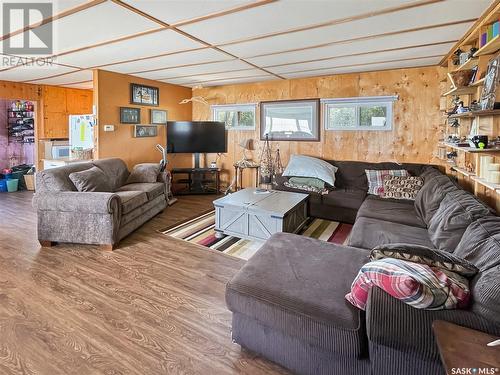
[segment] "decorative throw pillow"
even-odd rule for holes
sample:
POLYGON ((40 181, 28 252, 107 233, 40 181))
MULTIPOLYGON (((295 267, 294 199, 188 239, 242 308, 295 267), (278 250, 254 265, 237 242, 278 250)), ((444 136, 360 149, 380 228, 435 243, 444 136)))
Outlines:
POLYGON ((307 177, 316 178, 321 180, 333 187, 335 183, 335 174, 338 168, 331 164, 323 160, 312 157, 300 155, 292 155, 286 168, 282 175, 288 177, 307 177))
POLYGON ((160 172, 160 165, 157 163, 143 163, 135 165, 133 169, 126 182, 126 184, 139 183, 150 183, 157 182, 157 179, 160 172))
POLYGON ((306 185, 320 189, 324 189, 325 187, 325 183, 324 181, 317 178, 305 177, 290 177, 288 181, 289 182, 293 184, 302 185, 306 185))
POLYGON ((424 183, 424 179, 420 177, 412 176, 397 176, 387 175, 383 177, 384 191, 384 198, 400 199, 411 200, 415 200, 418 192, 422 187, 424 183))
POLYGON ((469 302, 470 292, 468 280, 455 273, 421 264, 390 258, 386 258, 365 264, 360 270, 351 287, 351 292, 344 296, 349 302, 360 309, 365 310, 370 288, 377 286, 395 298, 415 308, 421 309, 436 310, 460 308, 465 308, 469 302))
POLYGON ((78 191, 83 192, 111 192, 112 190, 111 184, 109 180, 107 175, 98 167, 94 166, 86 170, 69 174, 69 178, 74 184, 78 191))
POLYGON ((372 194, 377 195, 383 197, 384 193, 384 182, 383 178, 388 175, 395 176, 408 176, 409 174, 407 170, 402 169, 400 170, 365 170, 367 177, 369 189, 368 187, 368 194, 372 194))
POLYGON ((469 279, 475 276, 479 271, 477 267, 471 263, 448 252, 417 245, 392 243, 394 244, 386 244, 375 247, 371 252, 370 257, 371 260, 378 260, 386 258, 390 258, 403 260, 426 265, 437 268, 453 272, 469 279))

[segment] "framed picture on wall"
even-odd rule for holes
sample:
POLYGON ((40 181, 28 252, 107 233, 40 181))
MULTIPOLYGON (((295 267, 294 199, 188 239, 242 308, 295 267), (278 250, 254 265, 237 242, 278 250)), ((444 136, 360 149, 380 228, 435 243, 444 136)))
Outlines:
POLYGON ((140 108, 126 107, 120 107, 120 123, 125 124, 138 124, 141 122, 140 115, 140 108))
POLYGON ((151 124, 161 125, 165 125, 167 122, 168 115, 168 111, 164 110, 152 109, 150 111, 151 120, 151 124))
POLYGON ((261 102, 260 107, 260 136, 261 140, 265 140, 267 135, 271 141, 320 141, 320 131, 319 127, 320 121, 320 110, 319 112, 320 103, 319 99, 305 99, 303 100, 288 100, 268 102, 261 102))
POLYGON ((135 125, 134 128, 134 137, 138 138, 151 137, 156 137, 158 134, 158 127, 153 125, 135 125))
POLYGON ((159 106, 159 88, 143 85, 131 83, 131 104, 143 105, 154 106, 159 106))

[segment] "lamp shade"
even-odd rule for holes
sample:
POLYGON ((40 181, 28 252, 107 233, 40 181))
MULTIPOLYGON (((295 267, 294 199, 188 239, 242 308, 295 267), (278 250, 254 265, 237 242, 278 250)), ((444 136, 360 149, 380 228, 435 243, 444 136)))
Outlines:
POLYGON ((251 150, 252 144, 252 139, 248 138, 243 140, 239 143, 239 146, 246 150, 251 150))

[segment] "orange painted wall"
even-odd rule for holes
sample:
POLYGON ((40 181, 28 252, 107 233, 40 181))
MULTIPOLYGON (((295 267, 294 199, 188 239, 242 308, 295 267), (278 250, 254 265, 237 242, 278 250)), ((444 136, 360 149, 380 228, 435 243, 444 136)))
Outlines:
MULTIPOLYGON (((97 138, 97 154, 98 158, 118 157, 123 159, 131 169, 136 163, 151 162, 158 162, 161 157, 160 153, 155 149, 155 145, 159 143, 165 145, 165 126, 159 126, 158 136, 149 138, 133 138, 133 125, 119 124, 119 107, 141 107, 141 123, 146 124, 150 123, 150 108, 168 110, 168 120, 192 120, 192 104, 177 104, 183 99, 191 97, 192 92, 191 88, 144 79, 123 74, 100 70, 94 70, 94 102, 97 106, 98 131, 97 138), (130 83, 135 83, 158 87, 160 103, 158 107, 130 105, 130 83), (115 132, 104 132, 104 125, 115 125, 115 132)), ((185 166, 190 166, 191 158, 186 155, 169 155, 170 165, 174 164, 176 167, 185 166)))

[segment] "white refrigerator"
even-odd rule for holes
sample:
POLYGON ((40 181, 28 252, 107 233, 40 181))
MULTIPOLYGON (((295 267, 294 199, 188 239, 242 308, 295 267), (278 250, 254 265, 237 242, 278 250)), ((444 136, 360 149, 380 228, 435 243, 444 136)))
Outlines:
POLYGON ((95 136, 94 132, 96 123, 94 115, 88 114, 90 115, 69 115, 69 139, 72 158, 81 159, 92 159, 92 154, 94 147, 95 136))

